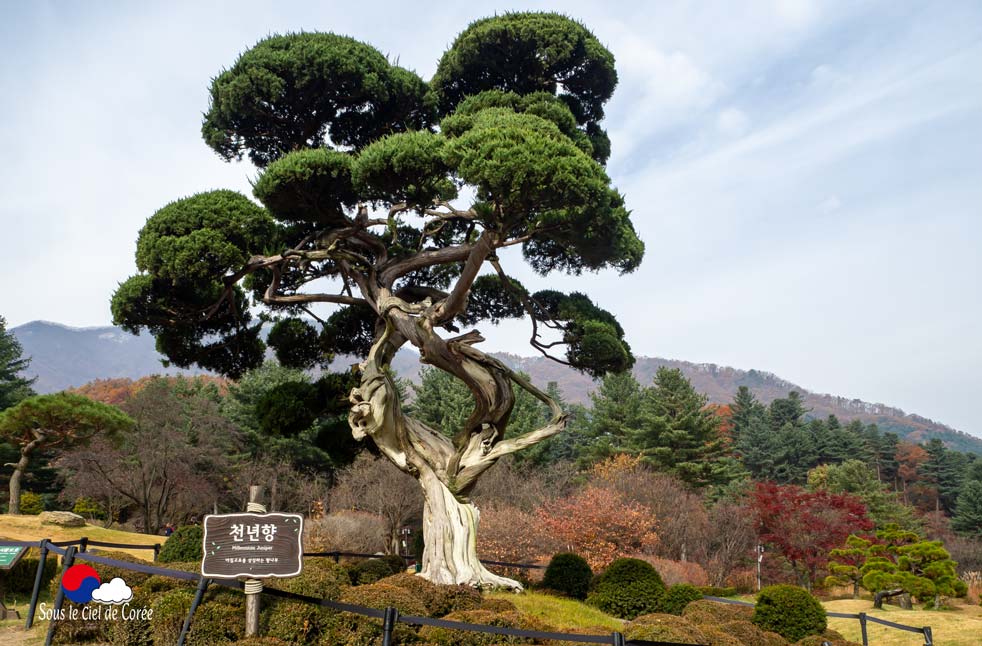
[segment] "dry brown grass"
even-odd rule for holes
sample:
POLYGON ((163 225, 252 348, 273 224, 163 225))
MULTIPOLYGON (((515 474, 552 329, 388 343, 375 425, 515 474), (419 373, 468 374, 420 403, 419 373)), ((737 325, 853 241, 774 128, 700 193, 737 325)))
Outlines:
MULTIPOLYGON (((869 600, 850 600, 825 601, 825 609, 831 612, 854 613, 865 612, 867 615, 911 626, 931 626, 935 646, 979 646, 982 642, 982 607, 975 605, 957 605, 954 609, 938 611, 918 610, 907 611, 886 605, 884 610, 874 610, 869 600)), ((869 623, 868 628, 869 643, 873 646, 922 646, 924 642, 921 635, 869 623)), ((861 641, 859 621, 851 619, 829 618, 829 627, 840 632, 847 638, 857 642, 861 641)))
MULTIPOLYGON (((125 544, 136 544, 151 545, 164 542, 166 537, 113 530, 92 525, 76 528, 68 528, 40 524, 39 516, 27 515, 0 515, 0 538, 21 541, 38 541, 45 537, 58 542, 86 537, 92 540, 125 544)), ((152 561, 153 550, 112 550, 122 551, 148 561, 152 561)), ((92 548, 108 550, 112 548, 92 548)))

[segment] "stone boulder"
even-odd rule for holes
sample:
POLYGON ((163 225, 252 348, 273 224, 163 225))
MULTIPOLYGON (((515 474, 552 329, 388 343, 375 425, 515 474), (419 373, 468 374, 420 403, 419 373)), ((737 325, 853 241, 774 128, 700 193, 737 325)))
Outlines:
POLYGON ((81 516, 72 512, 62 511, 45 511, 40 514, 40 521, 42 525, 54 525, 62 527, 84 527, 86 523, 85 519, 81 516))

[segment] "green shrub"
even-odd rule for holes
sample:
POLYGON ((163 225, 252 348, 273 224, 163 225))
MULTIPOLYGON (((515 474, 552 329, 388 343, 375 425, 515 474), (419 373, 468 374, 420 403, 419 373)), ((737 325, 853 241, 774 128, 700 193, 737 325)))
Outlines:
POLYGON ((586 599, 593 576, 593 572, 585 559, 577 554, 569 553, 561 553, 553 556, 545 572, 542 583, 543 587, 562 593, 574 599, 586 599))
POLYGON ((284 641, 275 637, 254 637, 245 638, 233 643, 237 646, 289 646, 289 642, 284 641))
POLYGON ((151 604, 152 611, 151 630, 154 645, 176 644, 185 619, 192 603, 193 592, 189 590, 175 589, 155 596, 151 604))
MULTIPOLYGON (((40 559, 39 550, 31 547, 10 570, 0 570, 0 594, 9 594, 13 593, 28 594, 32 592, 37 569, 40 559)), ((49 554, 46 560, 42 580, 42 586, 47 586, 58 573, 57 555, 49 554)))
POLYGON ((808 592, 802 588, 789 585, 774 585, 763 588, 757 596, 757 602, 752 619, 753 623, 765 630, 776 632, 790 641, 797 641, 811 634, 819 634, 827 628, 826 612, 820 603, 808 592))
POLYGON ((774 632, 765 631, 749 621, 734 621, 724 623, 719 626, 720 630, 739 639, 746 646, 787 646, 788 642, 785 638, 774 632))
POLYGON ((624 634, 625 638, 629 641, 635 640, 687 644, 704 644, 709 643, 699 627, 682 617, 660 613, 640 615, 626 627, 624 634))
POLYGON ((688 584, 677 584, 669 587, 666 591, 661 604, 661 612, 676 615, 682 615, 684 609, 692 602, 702 600, 702 595, 696 587, 688 584))
MULTIPOLYGON (((426 606, 409 591, 386 583, 376 583, 347 588, 343 591, 341 600, 346 603, 370 608, 383 609, 389 606, 395 607, 403 615, 426 615, 426 606)), ((374 646, 381 643, 381 620, 350 613, 339 613, 320 643, 324 645, 361 646, 374 646)), ((393 643, 398 644, 412 643, 416 641, 416 630, 408 625, 400 623, 395 626, 393 643)))
POLYGON ((72 509, 73 513, 80 515, 88 519, 103 519, 106 515, 104 509, 98 502, 91 498, 87 497, 78 497, 75 502, 72 509))
POLYGON ((682 612, 682 616, 699 625, 717 625, 731 621, 751 621, 755 609, 749 605, 728 604, 707 600, 697 600, 688 604, 682 612))
POLYGON ((237 606, 221 603, 202 603, 195 612, 186 642, 186 646, 208 646, 233 643, 240 639, 244 636, 244 616, 242 608, 237 606))
POLYGON ((397 574, 406 571, 407 568, 406 561, 403 557, 397 554, 387 554, 379 557, 379 560, 386 562, 393 574, 397 574))
POLYGON ((435 584, 419 576, 408 573, 401 573, 383 579, 381 583, 398 587, 408 591, 426 606, 426 615, 433 617, 441 617, 452 612, 456 612, 481 608, 484 602, 479 591, 472 587, 460 585, 445 585, 435 584))
POLYGON ((622 558, 616 560, 602 573, 595 578, 592 591, 587 598, 587 603, 619 618, 632 619, 639 615, 656 611, 665 592, 665 587, 659 574, 650 564, 639 559, 622 558))
POLYGON ((286 641, 291 644, 314 644, 319 636, 330 628, 334 613, 329 610, 310 604, 277 599, 267 603, 267 607, 263 608, 261 619, 261 628, 263 633, 273 635, 286 641))
POLYGON ((324 599, 339 600, 342 589, 349 585, 349 575, 343 566, 335 563, 330 558, 306 558, 303 563, 303 568, 299 576, 281 579, 266 579, 265 586, 294 593, 324 599))
POLYGON ((362 585, 375 583, 380 580, 399 572, 393 570, 390 564, 384 560, 379 558, 372 558, 354 564, 348 568, 350 580, 353 585, 362 585))
POLYGON ((840 634, 835 631, 828 630, 818 635, 811 635, 802 639, 795 643, 795 646, 823 646, 828 643, 831 646, 861 646, 859 643, 847 640, 840 634))
POLYGON ((158 563, 201 561, 203 555, 202 549, 203 529, 197 525, 179 527, 165 541, 158 557, 158 563))
POLYGON ((706 644, 711 644, 714 646, 746 646, 743 642, 736 637, 724 632, 716 626, 704 625, 697 625, 707 640, 706 644))
MULTIPOLYGON (((113 646, 153 646, 153 641, 151 621, 138 616, 125 620, 121 620, 110 623, 107 630, 109 643, 113 646)), ((149 590, 145 584, 139 588, 133 589, 133 598, 128 607, 135 609, 151 608, 156 593, 149 590)))
POLYGON ((38 515, 45 510, 44 501, 40 495, 29 491, 22 491, 20 498, 20 513, 24 515, 38 515))

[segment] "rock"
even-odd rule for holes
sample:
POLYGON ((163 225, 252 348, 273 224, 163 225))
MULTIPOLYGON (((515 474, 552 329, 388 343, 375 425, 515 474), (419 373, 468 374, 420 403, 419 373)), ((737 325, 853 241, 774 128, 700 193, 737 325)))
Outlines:
POLYGON ((81 516, 72 512, 60 511, 45 511, 40 514, 40 521, 42 525, 54 525, 64 527, 84 527, 86 523, 85 519, 81 516))

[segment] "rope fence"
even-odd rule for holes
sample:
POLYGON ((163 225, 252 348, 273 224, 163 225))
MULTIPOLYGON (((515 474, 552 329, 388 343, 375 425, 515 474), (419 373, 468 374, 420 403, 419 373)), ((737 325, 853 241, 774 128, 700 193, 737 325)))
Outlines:
MULTIPOLYGON (((0 540, 0 546, 40 548, 40 557, 25 628, 29 629, 33 624, 47 553, 54 553, 63 556, 62 575, 77 559, 152 575, 164 576, 198 583, 198 589, 178 641, 178 646, 182 646, 189 630, 194 612, 200 604, 207 586, 214 585, 243 590, 243 583, 235 580, 216 580, 203 578, 200 574, 161 567, 121 561, 85 551, 90 546, 130 549, 154 549, 155 561, 161 546, 119 544, 93 541, 83 538, 78 540, 55 542, 45 539, 36 542, 0 540)), ((268 588, 263 588, 262 594, 277 598, 287 599, 383 620, 383 646, 391 646, 392 632, 395 624, 400 623, 527 638, 620 646, 668 646, 668 642, 644 641, 626 641, 622 633, 614 632, 608 635, 585 635, 531 630, 475 624, 409 615, 401 616, 395 608, 375 609, 268 588)), ((871 623, 923 635, 926 646, 934 646, 931 628, 908 626, 860 613, 856 614, 828 612, 829 617, 859 620, 864 646, 868 646, 867 624, 871 623)), ((336 551, 303 553, 305 557, 332 557, 337 561, 342 557, 375 557, 379 555, 336 551)), ((703 599, 721 603, 754 607, 750 602, 706 595, 703 599)), ((490 565, 531 569, 543 569, 541 565, 484 561, 490 565)), ((59 587, 53 608, 56 614, 61 610, 64 602, 64 591, 59 587)), ((56 625, 53 620, 49 625, 45 646, 50 646, 56 625)), ((700 644, 680 644, 673 642, 674 646, 709 646, 700 644)))

